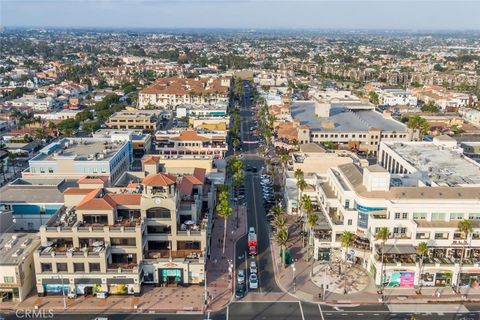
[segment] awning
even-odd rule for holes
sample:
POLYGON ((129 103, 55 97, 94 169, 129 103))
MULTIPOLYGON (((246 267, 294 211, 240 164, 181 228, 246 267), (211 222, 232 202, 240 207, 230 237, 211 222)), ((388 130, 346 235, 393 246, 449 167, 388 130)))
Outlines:
POLYGON ((111 278, 113 279, 107 278, 107 284, 132 284, 134 283, 134 279, 130 278, 111 278))
POLYGON ((101 279, 89 278, 82 278, 80 279, 75 279, 75 284, 96 284, 101 285, 101 279))
POLYGON ((55 278, 51 279, 42 279, 42 283, 43 285, 50 284, 69 284, 69 279, 67 278, 59 279, 61 278, 55 278))
POLYGON ((385 245, 384 250, 384 254, 415 254, 416 252, 416 250, 414 246, 412 245, 385 245))

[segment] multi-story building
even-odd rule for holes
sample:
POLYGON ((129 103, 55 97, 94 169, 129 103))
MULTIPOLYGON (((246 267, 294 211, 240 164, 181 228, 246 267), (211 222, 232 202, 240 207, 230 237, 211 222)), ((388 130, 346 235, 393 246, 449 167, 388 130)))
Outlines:
POLYGON ((33 253, 39 244, 38 236, 34 233, 12 233, 0 233, 0 301, 9 301, 20 302, 24 300, 34 287, 35 283, 35 273, 33 257, 33 253))
POLYGON ((93 135, 94 138, 109 138, 114 141, 130 141, 132 145, 132 151, 134 157, 141 157, 146 154, 150 153, 152 148, 152 135, 148 133, 145 133, 141 130, 114 129, 98 129, 93 135))
POLYGON ((155 172, 148 174, 138 183, 130 184, 121 188, 108 188, 100 184, 67 189, 64 193, 66 210, 55 223, 42 226, 40 230, 41 246, 34 254, 37 282, 37 290, 40 295, 67 292, 72 295, 105 292, 113 294, 139 294, 142 283, 160 285, 183 285, 203 283, 205 275, 205 255, 208 249, 206 232, 212 212, 214 197, 212 188, 205 178, 205 170, 195 169, 193 173, 178 176, 155 172))
POLYGON ((330 168, 325 176, 317 175, 313 184, 315 190, 312 194, 318 201, 322 225, 315 230, 315 246, 316 258, 320 260, 344 259, 345 255, 350 262, 360 264, 372 273, 376 284, 380 286, 383 272, 387 287, 412 287, 417 285, 442 287, 459 284, 463 287, 478 288, 480 252, 480 165, 465 157, 444 138, 430 143, 422 142, 382 143, 379 152, 379 164, 361 168, 353 162, 330 168), (387 227, 390 234, 383 248, 384 264, 381 263, 382 244, 374 238, 381 227, 387 227), (349 249, 341 248, 340 237, 345 230, 354 233, 353 243, 349 249), (471 220, 473 231, 468 236, 457 230, 459 220, 471 220), (421 269, 416 249, 420 242, 426 242, 428 249, 421 269))
POLYGON ((150 105, 158 107, 173 107, 182 104, 216 104, 220 102, 228 102, 231 84, 231 78, 227 77, 219 77, 197 78, 193 79, 189 78, 173 77, 168 78, 160 78, 153 84, 140 91, 139 96, 139 108, 143 109, 150 105))
POLYGON ((226 131, 214 131, 200 130, 196 131, 192 130, 185 130, 183 131, 157 131, 155 135, 156 139, 156 149, 161 157, 167 158, 182 158, 186 157, 200 159, 204 158, 215 159, 223 158, 228 149, 226 138, 227 134, 226 131))
POLYGON ((64 138, 58 141, 52 143, 40 150, 36 156, 29 160, 29 168, 23 172, 23 177, 33 177, 38 178, 57 177, 67 179, 78 179, 86 175, 95 176, 107 176, 109 180, 113 183, 125 172, 129 169, 132 159, 132 145, 130 141, 118 140, 112 138, 64 138))
POLYGON ((416 106, 418 102, 417 98, 409 93, 400 88, 394 87, 381 87, 376 90, 379 98, 380 104, 384 105, 393 106, 399 105, 416 106))
POLYGON ((106 122, 107 127, 113 129, 137 129, 153 132, 157 130, 160 122, 160 118, 158 115, 158 110, 157 112, 150 110, 125 110, 123 111, 115 112, 106 122))
POLYGON ((41 98, 34 95, 24 95, 24 96, 13 100, 7 101, 5 105, 16 107, 27 107, 37 111, 48 112, 54 105, 54 99, 50 97, 41 98))

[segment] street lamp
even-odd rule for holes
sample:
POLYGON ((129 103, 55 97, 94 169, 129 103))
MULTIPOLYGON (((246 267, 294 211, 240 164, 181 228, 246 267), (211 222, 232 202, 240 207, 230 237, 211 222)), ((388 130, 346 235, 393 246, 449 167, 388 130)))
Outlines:
POLYGON ((295 263, 292 263, 293 280, 293 290, 294 294, 296 291, 296 280, 295 271, 296 271, 295 267, 295 263))

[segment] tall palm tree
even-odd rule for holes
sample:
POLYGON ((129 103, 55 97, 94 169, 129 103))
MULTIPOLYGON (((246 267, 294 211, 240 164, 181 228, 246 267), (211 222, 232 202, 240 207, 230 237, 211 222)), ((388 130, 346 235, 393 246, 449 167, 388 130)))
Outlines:
POLYGON ((228 199, 229 195, 227 191, 222 191, 219 196, 219 202, 217 205, 216 210, 218 215, 224 219, 224 225, 223 246, 223 254, 225 254, 226 234, 227 227, 227 223, 228 219, 232 213, 232 209, 229 205, 228 199))
POLYGON ((345 294, 347 292, 346 287, 346 267, 348 251, 352 244, 354 239, 354 235, 353 233, 348 231, 344 231, 341 235, 340 239, 341 241, 341 245, 344 249, 345 248, 345 264, 344 271, 344 290, 345 294))
POLYGON ((271 210, 271 211, 275 217, 278 216, 283 215, 283 213, 284 213, 279 205, 274 205, 271 210))
MULTIPOLYGON (((307 214, 313 210, 312 202, 311 201, 310 196, 309 196, 305 194, 301 196, 300 202, 301 216, 303 216, 302 212, 307 212, 307 214)), ((302 246, 304 246, 304 233, 306 232, 305 227, 306 226, 304 222, 303 224, 302 233, 302 246)))
POLYGON ((286 228, 282 228, 277 231, 276 236, 276 240, 281 249, 282 255, 281 253, 282 261, 282 268, 285 269, 286 265, 286 261, 285 257, 287 244, 288 244, 289 236, 288 232, 286 228))
POLYGON ((300 210, 299 214, 302 215, 301 212, 301 198, 303 194, 303 191, 306 189, 307 185, 306 181, 302 178, 299 180, 297 180, 297 189, 298 187, 297 196, 298 210, 300 210))
POLYGON ((307 225, 309 229, 308 246, 308 251, 313 253, 311 255, 311 258, 309 254, 308 257, 310 257, 311 261, 311 274, 313 274, 313 267, 315 259, 314 258, 313 244, 312 239, 313 241, 314 228, 317 226, 318 222, 318 216, 315 212, 311 211, 310 211, 307 216, 307 225))
POLYGON ((419 258, 419 292, 421 292, 422 283, 421 279, 423 271, 424 262, 424 258, 428 253, 428 246, 426 242, 420 242, 417 247, 416 250, 417 255, 419 258))
POLYGON ((273 223, 277 229, 281 229, 285 228, 286 224, 286 219, 284 215, 281 214, 274 217, 273 223))
POLYGON ((469 234, 473 232, 472 222, 473 221, 464 219, 464 220, 459 221, 458 224, 457 228, 459 232, 463 233, 464 237, 465 240, 463 241, 461 257, 460 256, 459 272, 457 278, 457 292, 459 291, 460 283, 460 277, 462 269, 464 256, 465 255, 466 243, 468 242, 468 238, 469 234))
POLYGON ((384 274, 384 251, 385 243, 388 239, 390 234, 389 229, 386 227, 381 227, 375 236, 375 240, 380 241, 381 243, 381 291, 383 294, 384 274))

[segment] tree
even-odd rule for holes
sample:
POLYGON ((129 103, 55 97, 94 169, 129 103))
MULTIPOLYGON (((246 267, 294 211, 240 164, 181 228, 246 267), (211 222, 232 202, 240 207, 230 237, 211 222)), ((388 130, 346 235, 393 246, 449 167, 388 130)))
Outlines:
POLYGON ((346 267, 348 251, 352 244, 353 243, 354 235, 353 233, 348 231, 344 231, 341 235, 340 239, 342 248, 345 248, 345 268, 343 278, 344 276, 344 291, 345 295, 347 293, 346 282, 346 267))
MULTIPOLYGON (((14 176, 16 173, 16 165, 17 155, 15 153, 9 152, 7 156, 8 162, 13 168, 14 176)), ((8 167, 7 165, 7 169, 8 171, 8 167)))
POLYGON ((423 104, 420 108, 422 112, 438 113, 439 111, 438 107, 432 102, 430 102, 426 104, 423 104))
POLYGON ((379 103, 379 97, 377 93, 373 91, 370 91, 368 94, 370 103, 374 104, 375 105, 379 105, 380 101, 379 103))
POLYGON ((407 127, 411 129, 418 130, 423 134, 425 134, 428 132, 429 128, 428 121, 425 119, 417 115, 410 117, 407 123, 407 127))
POLYGON ((282 267, 284 270, 286 266, 286 256, 285 258, 287 243, 288 245, 289 236, 288 232, 286 228, 282 228, 277 231, 276 236, 276 240, 278 244, 281 247, 282 267))
POLYGON ((441 65, 438 63, 434 65, 433 70, 439 72, 444 72, 446 69, 441 65))
POLYGON ((383 292, 384 276, 384 251, 385 243, 388 239, 390 234, 389 229, 386 227, 381 227, 375 236, 375 240, 380 241, 381 243, 381 292, 383 292))
POLYGON ((419 262, 419 283, 420 287, 419 292, 421 292, 422 280, 423 269, 424 263, 424 258, 428 253, 428 246, 426 242, 420 242, 417 247, 416 250, 419 262))
POLYGON ((48 136, 48 135, 47 131, 45 127, 40 127, 42 128, 37 128, 34 133, 34 138, 38 140, 42 140, 47 138, 48 136))
POLYGON ((314 251, 313 244, 312 239, 313 241, 314 229, 318 223, 318 216, 313 210, 308 213, 307 218, 307 225, 309 230, 308 243, 308 249, 307 251, 312 253, 310 258, 310 255, 307 256, 311 259, 311 275, 313 275, 314 255, 314 251))
POLYGON ((216 210, 218 215, 224 219, 224 225, 223 246, 223 254, 225 254, 225 247, 226 237, 227 223, 228 219, 232 213, 232 209, 229 205, 228 199, 229 195, 227 191, 222 191, 219 195, 219 202, 217 205, 216 210))
POLYGON ((98 130, 100 129, 100 125, 97 120, 96 122, 94 119, 94 121, 90 121, 86 122, 82 125, 82 127, 85 132, 89 132, 93 133, 98 130))
POLYGON ((458 231, 462 233, 464 237, 465 240, 463 241, 461 257, 460 256, 459 271, 457 278, 457 292, 459 291, 460 283, 460 277, 462 269, 463 261, 465 253, 466 247, 466 243, 468 242, 468 238, 469 234, 473 232, 472 222, 473 221, 464 219, 464 220, 459 221, 457 227, 458 231))
POLYGON ((298 208, 300 211, 300 215, 302 215, 302 207, 301 198, 303 194, 303 191, 306 189, 307 185, 307 184, 303 177, 298 180, 297 181, 297 187, 298 189, 297 194, 298 200, 298 208))
POLYGON ((280 215, 275 215, 275 217, 273 221, 274 226, 278 228, 276 229, 280 229, 285 228, 286 224, 286 219, 284 215, 282 214, 278 214, 280 215))

